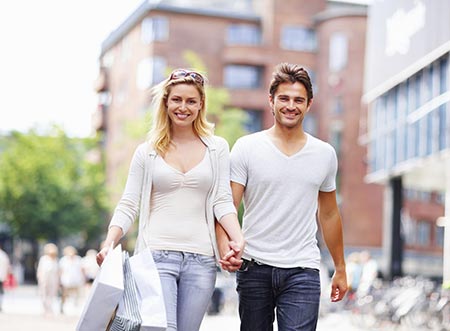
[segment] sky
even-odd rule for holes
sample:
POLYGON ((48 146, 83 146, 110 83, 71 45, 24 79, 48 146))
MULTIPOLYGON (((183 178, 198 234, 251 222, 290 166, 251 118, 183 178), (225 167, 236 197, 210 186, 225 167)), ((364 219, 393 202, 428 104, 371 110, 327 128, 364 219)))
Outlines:
POLYGON ((94 89, 94 82, 98 73, 98 60, 102 43, 111 32, 117 27, 141 4, 143 0, 81 0, 77 1, 57 0, 23 0, 19 1, 0 1, 0 135, 13 130, 25 132, 34 127, 43 131, 54 124, 61 126, 71 137, 86 137, 92 133, 91 117, 96 108, 97 98, 94 89))

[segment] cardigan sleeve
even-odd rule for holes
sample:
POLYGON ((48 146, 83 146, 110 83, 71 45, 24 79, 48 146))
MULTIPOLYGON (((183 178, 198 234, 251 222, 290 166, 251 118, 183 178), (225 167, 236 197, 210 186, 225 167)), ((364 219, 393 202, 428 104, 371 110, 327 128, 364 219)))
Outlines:
POLYGON ((144 177, 144 171, 146 152, 146 148, 145 144, 141 144, 136 148, 131 162, 126 184, 124 191, 121 198, 116 207, 112 218, 109 227, 114 226, 120 227, 125 235, 138 216, 139 212, 140 200, 144 177))
POLYGON ((234 206, 232 196, 230 184, 230 167, 229 146, 226 140, 220 137, 216 137, 216 143, 218 162, 218 186, 217 191, 213 204, 214 214, 217 220, 220 220, 224 216, 231 213, 237 214, 236 210, 234 206))

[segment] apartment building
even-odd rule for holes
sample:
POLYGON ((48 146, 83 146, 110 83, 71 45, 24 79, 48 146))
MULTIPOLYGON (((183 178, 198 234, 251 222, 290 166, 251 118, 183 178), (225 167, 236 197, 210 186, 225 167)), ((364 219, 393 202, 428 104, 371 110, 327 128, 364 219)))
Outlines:
POLYGON ((225 87, 230 93, 232 106, 246 110, 249 119, 246 128, 250 132, 270 127, 273 121, 268 102, 268 86, 274 66, 280 62, 299 63, 309 71, 314 85, 314 103, 305 123, 306 131, 329 142, 336 148, 339 160, 338 195, 344 223, 345 241, 347 250, 370 249, 375 256, 381 256, 382 238, 382 185, 364 183, 367 168, 366 149, 359 142, 361 117, 365 116, 366 106, 361 103, 363 81, 367 10, 367 6, 348 1, 304 0, 198 0, 194 1, 162 0, 158 1, 145 1, 103 42, 100 60, 99 76, 96 86, 100 98, 96 118, 96 129, 103 132, 109 186, 112 193, 112 204, 117 201, 123 188, 123 182, 135 145, 146 137, 132 138, 127 133, 127 122, 141 120, 150 110, 148 88, 165 78, 168 68, 187 67, 183 54, 188 50, 195 52, 207 66, 209 84, 216 87, 225 87))

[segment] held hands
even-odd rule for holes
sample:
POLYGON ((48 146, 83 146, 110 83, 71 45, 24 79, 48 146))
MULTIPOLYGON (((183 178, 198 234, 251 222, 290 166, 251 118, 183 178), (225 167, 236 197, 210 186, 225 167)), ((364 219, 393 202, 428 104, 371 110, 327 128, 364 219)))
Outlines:
POLYGON ((237 271, 240 267, 242 263, 241 257, 244 249, 245 244, 244 241, 237 243, 233 241, 229 241, 227 246, 228 251, 220 252, 222 257, 219 261, 222 268, 227 271, 232 272, 237 271))

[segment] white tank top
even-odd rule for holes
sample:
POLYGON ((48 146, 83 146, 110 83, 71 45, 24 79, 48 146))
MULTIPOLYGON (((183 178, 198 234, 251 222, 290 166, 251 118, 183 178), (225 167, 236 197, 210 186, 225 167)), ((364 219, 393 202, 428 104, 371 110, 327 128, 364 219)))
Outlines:
POLYGON ((206 218, 206 204, 207 196, 212 184, 212 169, 208 150, 206 150, 203 160, 188 172, 183 173, 169 165, 160 156, 156 157, 152 181, 150 218, 146 233, 148 246, 154 250, 171 250, 202 254, 210 256, 214 255, 206 218))

